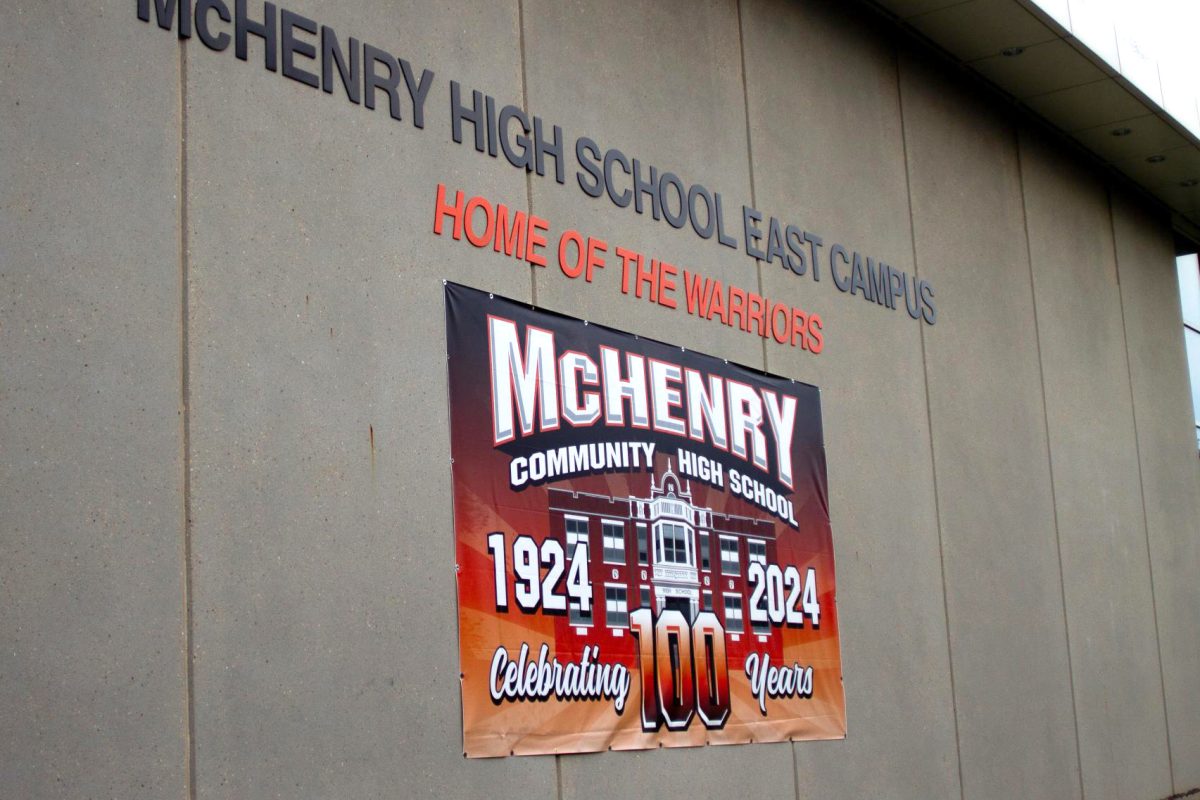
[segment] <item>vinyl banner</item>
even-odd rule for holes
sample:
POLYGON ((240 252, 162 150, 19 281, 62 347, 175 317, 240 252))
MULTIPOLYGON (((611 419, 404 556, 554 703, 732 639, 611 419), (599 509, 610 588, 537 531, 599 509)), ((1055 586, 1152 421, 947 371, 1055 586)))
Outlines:
POLYGON ((464 751, 471 757, 599 751, 845 737, 845 717, 819 391, 811 386, 737 366, 725 361, 451 284, 446 287, 449 390, 464 751))

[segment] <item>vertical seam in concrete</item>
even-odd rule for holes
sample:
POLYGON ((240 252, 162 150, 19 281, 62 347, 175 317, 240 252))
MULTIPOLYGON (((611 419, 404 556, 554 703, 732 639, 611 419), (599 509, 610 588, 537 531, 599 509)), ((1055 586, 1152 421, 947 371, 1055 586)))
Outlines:
MULTIPOLYGON (((938 537, 944 620, 947 639, 947 655, 955 736, 957 771, 960 789, 960 798, 965 797, 965 790, 959 725, 957 714, 957 699, 948 604, 948 598, 942 525, 928 373, 928 361, 925 338, 925 324, 923 320, 918 320, 927 416, 927 424, 936 522, 938 537)), ((910 241, 912 253, 914 278, 919 276, 909 159, 902 87, 899 51, 893 47, 897 97, 905 172, 907 205, 910 225, 910 241)))
MULTIPOLYGON (((518 22, 518 38, 520 63, 521 103, 527 114, 529 107, 524 16, 523 0, 517 0, 518 22)), ((554 755, 556 786, 556 795, 558 800, 562 800, 563 793, 562 784, 562 755, 554 755)), ((529 216, 533 217, 532 182, 532 174, 526 169, 525 182, 527 212, 529 216)), ((537 294, 536 271, 537 267, 531 264, 529 270, 531 292, 530 301, 532 305, 537 306, 537 294)))
MULTIPOLYGON (((518 34, 520 65, 521 93, 521 103, 526 112, 529 112, 528 84, 527 77, 523 0, 517 0, 518 20, 518 34)), ((532 187, 532 173, 526 169, 525 178, 527 212, 531 218, 533 214, 532 187)), ((532 263, 529 267, 531 286, 531 303, 536 306, 537 302, 536 267, 532 263)))
POLYGON ((801 800, 799 787, 798 768, 798 758, 796 750, 796 743, 793 738, 789 743, 791 751, 794 783, 794 789, 796 800, 801 800))
POLYGON ((1023 225, 1026 241, 1027 261, 1034 320, 1035 342, 1037 350, 1043 409, 1044 432, 1046 441, 1056 546, 1060 584, 1060 595, 1063 611, 1064 632, 1068 659, 1068 676, 1072 702, 1072 708, 1075 736, 1080 797, 1085 797, 1076 695, 1075 690, 1063 567, 1063 563, 1051 439, 1050 439, 1044 364, 1040 339, 1040 327, 1033 273, 1031 240, 1030 239, 1024 175, 1024 162, 1019 131, 1015 126, 1013 130, 1018 162, 1018 176, 1021 193, 1023 225))
POLYGON ((186 41, 180 40, 179 45, 179 105, 180 122, 179 155, 180 172, 179 185, 179 251, 181 286, 181 398, 183 493, 183 541, 184 663, 186 694, 186 724, 187 746, 185 764, 188 797, 192 800, 196 798, 195 762, 196 758, 194 702, 192 574, 190 449, 189 272, 187 182, 187 64, 186 41))
POLYGON ((1157 610, 1157 597, 1155 589, 1153 562, 1149 538, 1149 528, 1136 408, 1122 286, 1119 277, 1120 263, 1115 228, 1116 224, 1111 184, 1107 189, 1110 229, 1117 279, 1118 297, 1121 310, 1122 332, 1125 349, 1131 415, 1133 424, 1137 462, 1148 570, 1149 574, 1157 656, 1159 667, 1167 750, 1167 760, 1172 794, 1176 791, 1173 758, 1170 741, 1169 711, 1165 691, 1165 678, 1161 650, 1161 640, 1157 610))
MULTIPOLYGON (((739 55, 740 62, 747 155, 748 173, 750 188, 751 203, 757 209, 757 204, 751 131, 751 124, 745 50, 741 0, 737 0, 735 7, 737 20, 739 55)), ((756 259, 756 272, 759 297, 765 297, 763 285, 762 262, 756 259)), ((763 370, 768 370, 768 354, 767 341, 764 337, 761 342, 763 370)))
MULTIPOLYGON (((741 0, 735 2, 735 13, 737 20, 737 25, 741 86, 743 97, 743 105, 747 158, 748 177, 750 190, 751 204, 757 207, 751 127, 748 85, 741 0)), ((789 742, 792 759, 793 789, 796 800, 800 800, 800 785, 798 773, 798 759, 796 751, 796 744, 794 740, 789 742)), ((756 260, 756 272, 758 289, 760 297, 765 296, 763 285, 762 262, 756 260)), ((762 364, 764 370, 769 370, 768 351, 766 339, 761 342, 762 350, 762 364)))

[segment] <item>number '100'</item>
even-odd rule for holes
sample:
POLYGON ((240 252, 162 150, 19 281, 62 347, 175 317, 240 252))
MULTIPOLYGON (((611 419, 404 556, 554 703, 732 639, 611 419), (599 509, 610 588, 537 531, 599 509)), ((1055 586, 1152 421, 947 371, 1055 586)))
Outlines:
POLYGON ((641 686, 641 718, 643 731, 656 731, 664 721, 669 730, 682 731, 687 729, 694 715, 698 714, 707 729, 718 729, 724 726, 731 710, 724 627, 713 612, 700 612, 691 626, 679 610, 662 610, 655 624, 651 609, 641 607, 630 614, 630 631, 638 642, 638 658, 641 686))

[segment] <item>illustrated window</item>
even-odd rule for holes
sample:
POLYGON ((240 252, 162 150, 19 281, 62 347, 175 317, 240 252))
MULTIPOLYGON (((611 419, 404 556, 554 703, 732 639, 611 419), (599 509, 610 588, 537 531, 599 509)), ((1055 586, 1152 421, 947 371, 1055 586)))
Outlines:
POLYGON ((625 537, 623 524, 615 521, 605 520, 602 523, 603 547, 603 559, 605 563, 616 564, 625 564, 625 537))
POLYGON ((743 621, 742 599, 740 595, 724 595, 725 628, 728 633, 740 633, 744 632, 743 621))
POLYGON ((627 628, 629 619, 626 587, 619 585, 606 584, 605 589, 606 623, 609 627, 620 628, 627 628))
POLYGON ((735 576, 740 575, 740 565, 737 540, 735 538, 722 536, 720 539, 720 545, 722 568, 722 572, 727 575, 735 576))
POLYGON ((691 555, 687 528, 681 524, 668 522, 663 522, 656 525, 658 552, 658 561, 663 563, 693 566, 691 555))
POLYGON ((766 552, 766 543, 762 541, 748 540, 747 544, 748 558, 749 563, 757 562, 761 564, 765 567, 767 563, 766 552))

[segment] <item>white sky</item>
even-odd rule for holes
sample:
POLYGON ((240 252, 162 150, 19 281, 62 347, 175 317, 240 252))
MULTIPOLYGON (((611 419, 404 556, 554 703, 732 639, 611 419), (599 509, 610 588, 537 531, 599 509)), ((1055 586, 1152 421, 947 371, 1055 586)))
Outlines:
POLYGON ((1126 31, 1145 56, 1158 60, 1161 66, 1169 63, 1183 66, 1200 64, 1200 0, 1109 0, 1118 31, 1126 31))
POLYGON ((1200 138, 1200 0, 1033 0, 1081 41, 1120 72, 1155 102, 1200 138))

